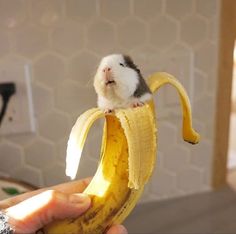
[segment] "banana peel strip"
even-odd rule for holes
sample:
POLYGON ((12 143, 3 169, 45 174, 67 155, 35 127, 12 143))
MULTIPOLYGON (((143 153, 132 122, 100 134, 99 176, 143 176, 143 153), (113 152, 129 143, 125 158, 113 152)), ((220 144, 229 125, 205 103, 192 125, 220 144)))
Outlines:
POLYGON ((70 135, 67 146, 66 168, 66 175, 69 176, 73 180, 76 176, 80 161, 83 148, 89 131, 93 123, 97 120, 101 118, 105 117, 105 115, 100 109, 96 108, 93 108, 89 110, 80 115, 72 129, 70 135))
POLYGON ((129 181, 128 186, 129 188, 138 189, 146 184, 152 173, 155 164, 156 158, 156 122, 154 116, 153 111, 148 104, 138 108, 121 109, 116 111, 116 115, 120 121, 125 134, 127 139, 128 145, 129 156, 128 160, 129 172, 129 181))
POLYGON ((185 90, 181 83, 173 76, 165 72, 159 72, 150 76, 147 81, 150 89, 154 94, 162 85, 169 84, 175 87, 180 97, 181 105, 182 105, 183 125, 182 129, 183 139, 188 142, 193 144, 197 144, 198 143, 200 139, 200 135, 193 129, 192 124, 192 120, 191 107, 189 99, 185 90))

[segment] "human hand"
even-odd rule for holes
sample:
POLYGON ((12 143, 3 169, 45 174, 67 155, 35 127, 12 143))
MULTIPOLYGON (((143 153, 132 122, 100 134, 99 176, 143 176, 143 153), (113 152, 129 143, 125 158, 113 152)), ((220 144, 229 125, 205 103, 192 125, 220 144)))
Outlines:
MULTIPOLYGON (((49 223, 55 220, 58 220, 66 218, 74 218, 79 216, 85 212, 91 206, 91 201, 89 197, 83 194, 81 194, 90 182, 90 179, 82 179, 84 180, 70 182, 62 184, 46 189, 41 189, 19 195, 15 197, 0 201, 0 210, 4 209, 6 214, 10 218, 8 222, 15 231, 15 233, 22 233, 26 234, 35 232, 49 223)), ((127 230, 121 225, 113 225, 107 232, 107 234, 127 234, 127 230)))

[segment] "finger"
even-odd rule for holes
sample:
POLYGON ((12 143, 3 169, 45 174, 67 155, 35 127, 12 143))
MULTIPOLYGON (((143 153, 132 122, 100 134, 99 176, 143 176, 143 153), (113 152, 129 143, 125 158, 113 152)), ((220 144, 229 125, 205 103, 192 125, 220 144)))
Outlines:
POLYGON ((70 195, 53 190, 49 190, 28 199, 16 205, 11 207, 6 210, 6 214, 8 215, 10 225, 14 228, 16 233, 32 233, 41 228, 52 221, 67 218, 73 218, 77 217, 87 210, 90 206, 91 202, 90 198, 84 194, 72 194, 70 195))
POLYGON ((106 234, 128 234, 128 232, 126 228, 122 225, 113 225, 107 232, 106 234))
POLYGON ((68 194, 75 193, 80 193, 84 191, 87 187, 90 182, 91 182, 92 178, 93 177, 89 177, 87 178, 75 181, 68 182, 51 187, 51 189, 60 191, 68 194))
POLYGON ((74 193, 79 193, 83 192, 90 182, 92 178, 91 177, 80 180, 68 182, 47 188, 40 189, 30 192, 25 193, 17 196, 0 201, 0 209, 5 209, 18 203, 24 200, 50 189, 55 190, 69 194, 74 193))

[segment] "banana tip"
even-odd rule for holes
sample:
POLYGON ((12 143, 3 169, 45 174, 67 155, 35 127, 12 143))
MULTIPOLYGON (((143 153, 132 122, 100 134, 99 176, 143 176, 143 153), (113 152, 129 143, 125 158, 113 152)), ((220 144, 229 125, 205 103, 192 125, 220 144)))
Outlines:
POLYGON ((199 134, 195 132, 195 133, 193 137, 192 136, 190 140, 190 138, 184 139, 185 141, 191 144, 198 144, 200 140, 200 135, 199 134))

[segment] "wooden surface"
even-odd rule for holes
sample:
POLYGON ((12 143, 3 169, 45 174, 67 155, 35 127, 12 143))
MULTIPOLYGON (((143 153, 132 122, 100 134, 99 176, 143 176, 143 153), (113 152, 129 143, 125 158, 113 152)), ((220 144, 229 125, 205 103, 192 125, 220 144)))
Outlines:
POLYGON ((127 227, 130 234, 137 234, 141 233, 146 234, 217 234, 236 234, 236 224, 235 220, 236 214, 236 193, 228 187, 214 192, 209 192, 201 194, 170 200, 146 204, 144 205, 139 205, 128 218, 125 223, 126 228, 127 227))
POLYGON ((219 54, 218 83, 217 100, 216 107, 217 105, 216 118, 215 131, 214 148, 214 152, 213 169, 212 184, 213 188, 220 188, 226 184, 227 166, 228 141, 229 133, 229 126, 231 107, 231 91, 232 81, 233 61, 233 57, 234 43, 236 36, 236 0, 221 0, 221 18, 219 40, 219 54))

